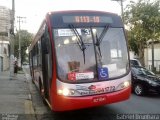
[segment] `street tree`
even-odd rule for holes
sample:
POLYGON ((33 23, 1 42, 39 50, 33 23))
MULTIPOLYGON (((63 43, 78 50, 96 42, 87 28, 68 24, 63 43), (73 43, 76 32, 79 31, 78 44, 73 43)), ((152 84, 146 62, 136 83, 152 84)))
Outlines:
POLYGON ((31 43, 33 36, 34 35, 25 30, 21 30, 17 32, 15 36, 15 42, 14 49, 15 53, 14 51, 15 55, 16 56, 14 57, 19 58, 19 37, 20 35, 20 39, 21 53, 21 63, 25 62, 26 61, 27 61, 28 54, 26 52, 27 49, 31 43))
POLYGON ((125 9, 124 16, 124 21, 127 26, 129 26, 128 34, 129 46, 130 50, 135 51, 139 57, 139 58, 141 62, 143 66, 144 64, 144 49, 146 46, 147 41, 153 39, 153 40, 157 40, 159 39, 160 31, 160 2, 159 0, 152 2, 149 0, 139 0, 137 3, 132 1, 127 6, 125 9))

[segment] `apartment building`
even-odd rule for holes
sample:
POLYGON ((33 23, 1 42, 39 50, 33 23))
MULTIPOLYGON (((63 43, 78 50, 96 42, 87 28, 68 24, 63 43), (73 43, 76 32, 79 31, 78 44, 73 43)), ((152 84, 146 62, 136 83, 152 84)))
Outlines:
POLYGON ((0 72, 5 70, 9 69, 9 39, 10 41, 9 33, 11 26, 11 10, 3 6, 0 6, 0 72))

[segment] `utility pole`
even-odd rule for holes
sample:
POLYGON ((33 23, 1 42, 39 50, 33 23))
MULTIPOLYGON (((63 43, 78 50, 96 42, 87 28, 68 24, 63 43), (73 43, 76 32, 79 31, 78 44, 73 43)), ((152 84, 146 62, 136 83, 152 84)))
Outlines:
POLYGON ((15 2, 16 1, 12 0, 12 14, 11 27, 11 31, 10 29, 11 34, 14 34, 14 27, 15 15, 15 2))
POLYGON ((152 49, 151 47, 152 51, 152 72, 156 72, 154 70, 154 41, 152 37, 152 44, 151 42, 152 49))
POLYGON ((112 0, 110 1, 115 1, 120 2, 121 8, 121 14, 122 20, 124 23, 124 16, 123 5, 123 1, 125 0, 112 0))
POLYGON ((10 59, 9 63, 10 62, 9 64, 10 68, 10 78, 11 80, 13 75, 14 77, 14 59, 15 61, 14 56, 14 39, 15 41, 14 36, 14 29, 15 15, 15 0, 12 0, 12 4, 11 17, 11 26, 8 33, 8 36, 10 40, 10 53, 9 51, 10 55, 9 53, 10 59))
MULTIPOLYGON (((155 72, 154 63, 154 41, 155 37, 154 38, 153 36, 151 45, 152 53, 152 72, 155 72)), ((155 24, 154 26, 153 35, 155 36, 155 24)))
POLYGON ((19 50, 18 48, 19 53, 18 64, 19 67, 21 67, 21 37, 20 33, 21 27, 21 23, 25 22, 22 20, 27 18, 25 17, 17 16, 18 21, 17 21, 19 25, 19 35, 18 33, 19 39, 19 50))
POLYGON ((123 4, 123 0, 120 0, 121 4, 121 12, 122 20, 124 23, 124 17, 123 4))

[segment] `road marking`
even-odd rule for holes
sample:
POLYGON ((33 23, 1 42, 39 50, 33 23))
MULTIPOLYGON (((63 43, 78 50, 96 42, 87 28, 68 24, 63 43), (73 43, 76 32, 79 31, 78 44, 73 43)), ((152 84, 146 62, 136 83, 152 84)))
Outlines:
POLYGON ((25 100, 24 104, 25 108, 25 110, 26 120, 36 120, 36 116, 34 111, 32 101, 30 100, 25 100))
POLYGON ((25 104, 24 102, 25 108, 25 114, 35 114, 33 107, 32 101, 28 100, 25 100, 25 104))

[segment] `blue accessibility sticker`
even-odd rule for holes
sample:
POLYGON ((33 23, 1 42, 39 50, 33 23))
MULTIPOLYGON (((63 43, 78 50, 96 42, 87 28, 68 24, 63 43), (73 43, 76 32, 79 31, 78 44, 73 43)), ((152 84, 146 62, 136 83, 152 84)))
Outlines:
POLYGON ((107 67, 103 67, 102 69, 102 67, 98 67, 98 76, 99 80, 105 80, 109 78, 108 69, 107 67))

